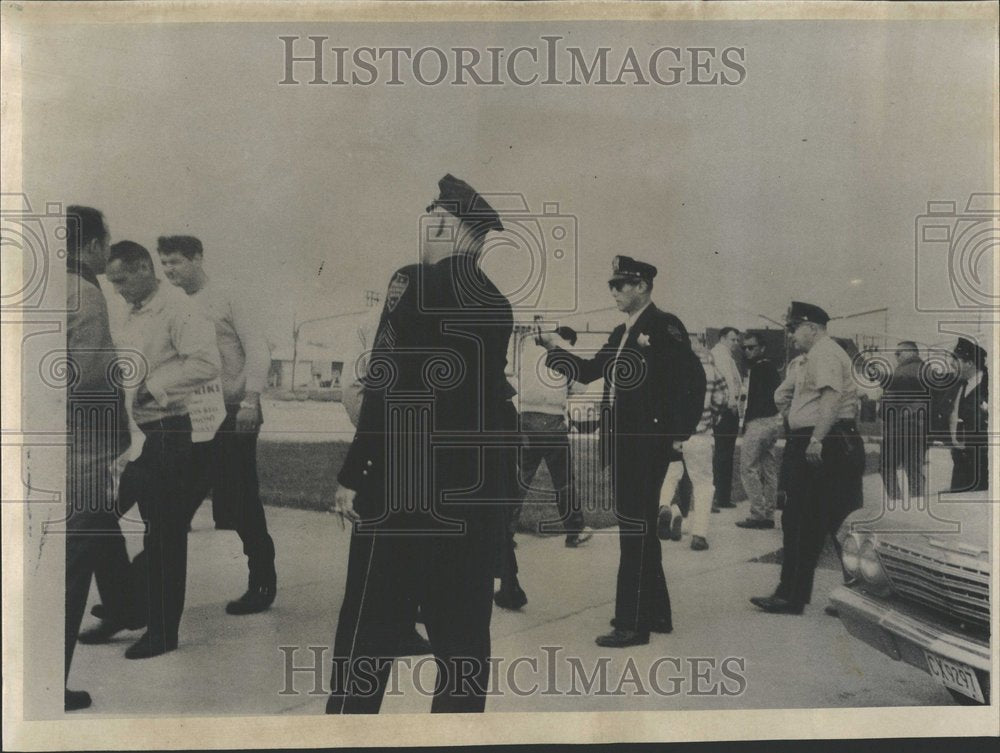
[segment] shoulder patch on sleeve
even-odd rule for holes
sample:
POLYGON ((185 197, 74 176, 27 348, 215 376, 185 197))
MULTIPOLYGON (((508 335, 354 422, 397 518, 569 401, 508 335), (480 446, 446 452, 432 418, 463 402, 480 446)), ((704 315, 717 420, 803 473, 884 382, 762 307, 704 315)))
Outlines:
POLYGON ((387 312, 392 312, 396 307, 409 286, 410 280, 410 275, 401 271, 397 271, 393 276, 390 282, 387 290, 385 308, 387 312))

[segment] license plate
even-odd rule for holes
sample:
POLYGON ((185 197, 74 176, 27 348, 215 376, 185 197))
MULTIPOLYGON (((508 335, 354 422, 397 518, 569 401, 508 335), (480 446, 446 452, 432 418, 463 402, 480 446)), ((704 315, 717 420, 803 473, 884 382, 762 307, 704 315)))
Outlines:
POLYGON ((963 664, 949 660, 929 652, 924 651, 930 674, 944 686, 960 693, 981 703, 986 703, 973 668, 963 664))

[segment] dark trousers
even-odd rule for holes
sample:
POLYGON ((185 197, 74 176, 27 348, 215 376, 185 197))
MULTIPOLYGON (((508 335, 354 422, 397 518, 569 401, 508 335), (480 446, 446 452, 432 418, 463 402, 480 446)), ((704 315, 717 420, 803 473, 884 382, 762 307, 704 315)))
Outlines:
POLYGON ((987 490, 989 486, 988 448, 986 444, 966 446, 962 449, 952 449, 953 468, 950 488, 951 492, 982 491, 987 490))
POLYGON ((659 507, 659 492, 664 480, 669 462, 669 441, 662 437, 620 437, 616 444, 612 467, 614 475, 615 505, 619 523, 620 558, 617 576, 615 616, 618 627, 648 634, 653 620, 673 620, 668 590, 662 566, 660 542, 656 534, 656 523, 659 507))
MULTIPOLYGON (((556 502, 559 513, 559 522, 568 537, 578 534, 584 528, 584 516, 575 489, 567 425, 563 416, 531 412, 521 413, 522 431, 527 443, 519 452, 519 476, 523 492, 528 490, 542 461, 546 463, 556 496, 556 502)), ((519 505, 512 519, 512 524, 516 524, 521 509, 519 505)), ((543 532, 555 521, 544 521, 543 532)))
POLYGON ((263 505, 260 497, 257 467, 257 444, 259 432, 236 432, 236 417, 240 405, 226 405, 227 415, 212 442, 193 444, 192 452, 194 469, 188 523, 210 491, 213 498, 213 515, 217 527, 235 529, 242 541, 244 553, 248 559, 250 587, 274 586, 276 579, 274 563, 275 553, 273 541, 269 534, 263 505))
POLYGON ((483 711, 488 690, 494 554, 498 510, 483 511, 484 515, 467 520, 464 534, 352 532, 346 586, 335 637, 331 690, 326 713, 379 713, 401 631, 412 630, 414 605, 419 603, 438 670, 431 712, 471 713, 483 711))
POLYGON ((132 620, 130 565, 125 543, 114 507, 108 459, 87 460, 73 457, 67 467, 67 506, 65 574, 65 674, 68 675, 89 592, 92 574, 96 577, 101 598, 112 619, 128 622, 132 620))
POLYGON ((906 472, 909 494, 914 497, 921 495, 926 487, 926 481, 924 469, 928 445, 926 411, 912 415, 894 408, 886 409, 883 419, 883 432, 880 459, 880 470, 884 487, 889 498, 900 499, 902 496, 897 477, 897 470, 901 468, 906 472))
POLYGON ((734 456, 737 437, 739 430, 739 418, 737 412, 730 410, 724 410, 714 428, 713 473, 713 478, 715 490, 715 502, 725 504, 731 502, 734 465, 734 456))
POLYGON ((863 443, 854 422, 837 422, 823 442, 822 463, 817 466, 809 465, 805 454, 814 427, 792 430, 788 436, 783 458, 787 496, 782 518, 783 536, 783 557, 780 582, 775 595, 800 606, 810 602, 815 569, 827 535, 833 537, 849 513, 861 506, 862 498, 861 486, 865 460, 863 443))
POLYGON ((145 440, 140 457, 126 466, 119 485, 119 507, 123 512, 136 503, 146 527, 143 542, 143 550, 131 564, 138 584, 139 604, 150 633, 171 640, 176 640, 184 602, 186 581, 188 504, 190 497, 191 451, 191 423, 187 415, 140 425, 145 440))

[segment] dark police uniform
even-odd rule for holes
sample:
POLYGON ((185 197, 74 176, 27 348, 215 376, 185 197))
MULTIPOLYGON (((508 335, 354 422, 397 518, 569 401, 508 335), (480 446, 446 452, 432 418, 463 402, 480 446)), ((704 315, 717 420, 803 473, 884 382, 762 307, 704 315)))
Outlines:
POLYGON ((953 469, 950 488, 951 492, 983 491, 988 489, 989 483, 988 403, 989 397, 985 349, 964 338, 959 338, 953 353, 958 358, 971 361, 982 367, 975 378, 960 381, 950 397, 950 421, 953 438, 959 444, 952 448, 953 469))
MULTIPOLYGON (((670 461, 672 442, 686 440, 696 428, 702 412, 705 390, 705 375, 681 319, 649 303, 626 332, 626 323, 617 326, 596 356, 586 359, 557 347, 548 353, 546 365, 583 384, 605 377, 604 400, 612 406, 609 425, 614 495, 620 531, 620 558, 616 590, 615 627, 647 637, 654 622, 672 629, 671 605, 661 562, 661 547, 656 533, 659 493, 670 461)), ((651 280, 657 272, 653 266, 620 255, 614 259, 613 279, 651 280)))
MULTIPOLYGON (((346 586, 335 638, 332 689, 326 713, 378 713, 400 634, 412 628, 414 602, 419 604, 439 671, 432 712, 483 712, 489 677, 490 633, 496 541, 500 533, 502 502, 516 502, 516 447, 507 442, 516 426, 505 375, 507 348, 513 325, 511 306, 468 254, 455 254, 433 265, 409 265, 393 274, 368 366, 357 432, 338 477, 340 484, 356 491, 355 508, 362 520, 352 533, 346 586)), ((441 202, 456 201, 454 212, 466 222, 482 222, 487 229, 503 229, 496 214, 468 185, 449 176, 441 181, 441 202)))
MULTIPOLYGON (((788 416, 789 430, 782 462, 786 501, 782 519, 783 539, 783 559, 779 586, 772 597, 752 598, 754 604, 769 612, 800 613, 811 598, 814 573, 826 537, 834 535, 848 514, 862 506, 862 479, 865 462, 864 446, 856 425, 857 401, 851 359, 839 344, 828 336, 822 336, 803 357, 796 371, 794 391, 788 416), (816 403, 824 389, 834 389, 840 397, 835 423, 822 441, 822 462, 815 466, 808 462, 806 454, 819 414, 816 403)), ((820 307, 793 301, 788 314, 789 325, 808 321, 825 325, 830 318, 820 307)))

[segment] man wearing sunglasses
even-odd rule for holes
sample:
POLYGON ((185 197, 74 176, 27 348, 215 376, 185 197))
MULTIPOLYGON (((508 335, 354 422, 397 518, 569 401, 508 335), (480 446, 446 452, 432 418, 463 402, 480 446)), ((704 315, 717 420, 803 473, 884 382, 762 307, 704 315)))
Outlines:
POLYGON ((826 536, 833 538, 846 516, 862 506, 862 477, 865 461, 864 446, 856 425, 858 402, 850 356, 827 334, 826 325, 830 318, 822 308, 808 303, 792 302, 787 315, 787 329, 797 349, 804 354, 795 375, 794 391, 788 414, 789 433, 783 459, 787 498, 783 515, 783 557, 780 582, 773 595, 751 598, 751 603, 765 611, 778 614, 801 614, 811 597, 814 573, 826 536))
POLYGON ((538 341, 549 350, 546 365, 585 385, 603 377, 605 381, 604 399, 611 407, 610 426, 614 497, 620 532, 620 552, 613 631, 595 639, 598 646, 619 648, 649 643, 650 632, 671 633, 672 615, 656 529, 660 493, 673 450, 680 451, 701 420, 705 390, 705 372, 693 351, 685 326, 675 315, 659 310, 650 299, 657 270, 653 265, 616 255, 608 285, 618 309, 626 315, 626 322, 618 326, 598 353, 588 360, 567 350, 569 344, 553 333, 538 334, 538 341))

